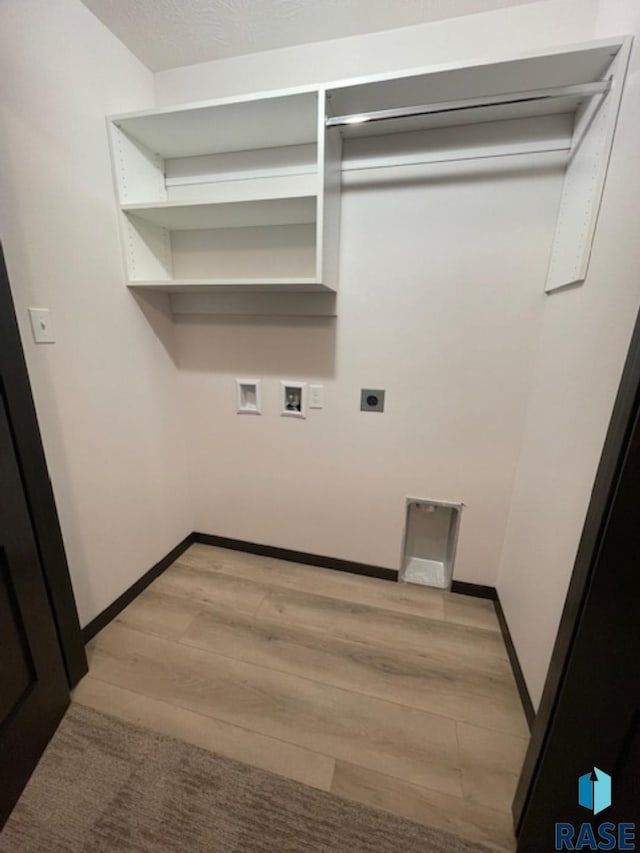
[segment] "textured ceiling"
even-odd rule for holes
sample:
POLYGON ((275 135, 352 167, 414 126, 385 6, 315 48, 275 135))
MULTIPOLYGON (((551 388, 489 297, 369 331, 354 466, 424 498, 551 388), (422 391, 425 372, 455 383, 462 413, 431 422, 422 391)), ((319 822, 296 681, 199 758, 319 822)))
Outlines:
POLYGON ((282 47, 378 31, 526 3, 535 0, 81 0, 141 61, 154 71, 282 47))

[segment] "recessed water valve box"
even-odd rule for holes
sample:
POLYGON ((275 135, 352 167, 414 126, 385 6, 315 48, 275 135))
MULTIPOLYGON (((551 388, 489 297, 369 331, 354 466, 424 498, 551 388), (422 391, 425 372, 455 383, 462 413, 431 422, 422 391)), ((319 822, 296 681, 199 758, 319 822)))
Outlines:
POLYGON ((282 401, 281 416, 300 418, 306 418, 308 402, 307 401, 307 387, 306 383, 291 381, 282 381, 281 385, 282 401))
POLYGON ((236 379, 237 389, 237 414, 246 414, 261 415, 261 391, 260 380, 250 380, 236 379))
POLYGON ((361 389, 360 411, 379 412, 384 412, 385 395, 385 391, 380 389, 361 389))

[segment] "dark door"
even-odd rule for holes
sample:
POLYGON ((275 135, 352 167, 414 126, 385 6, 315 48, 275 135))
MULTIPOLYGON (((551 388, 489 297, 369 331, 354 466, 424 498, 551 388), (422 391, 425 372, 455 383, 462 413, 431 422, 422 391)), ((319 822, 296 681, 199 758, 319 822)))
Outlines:
POLYGON ((640 850, 640 323, 633 338, 596 481, 543 699, 515 804, 515 816, 521 820, 518 853, 539 853, 561 849, 640 850), (635 822, 635 843, 617 837, 614 829, 599 838, 597 829, 606 823, 615 824, 635 822), (606 777, 600 784, 600 802, 594 813, 592 787, 604 773, 611 777, 611 805, 606 777), (557 823, 570 823, 577 829, 571 846, 571 827, 565 829, 567 843, 556 845, 557 823), (578 836, 583 822, 595 829, 595 847, 588 835, 578 836), (579 804, 578 779, 595 771, 583 784, 583 804, 579 804), (612 832, 617 841, 611 847, 612 832))
POLYGON ((35 542, 12 435, 10 430, 4 391, 0 383, 0 828, 4 823, 69 703, 69 688, 35 542))

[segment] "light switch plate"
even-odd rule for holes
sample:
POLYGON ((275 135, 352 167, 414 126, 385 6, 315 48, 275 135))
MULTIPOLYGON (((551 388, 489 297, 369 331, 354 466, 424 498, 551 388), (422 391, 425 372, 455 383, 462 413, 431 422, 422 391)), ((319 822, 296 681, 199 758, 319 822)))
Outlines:
POLYGON ((38 344, 55 343, 55 338, 49 309, 43 308, 30 308, 28 309, 34 341, 38 344))
POLYGON ((324 385, 309 385, 309 409, 322 409, 324 406, 324 385))

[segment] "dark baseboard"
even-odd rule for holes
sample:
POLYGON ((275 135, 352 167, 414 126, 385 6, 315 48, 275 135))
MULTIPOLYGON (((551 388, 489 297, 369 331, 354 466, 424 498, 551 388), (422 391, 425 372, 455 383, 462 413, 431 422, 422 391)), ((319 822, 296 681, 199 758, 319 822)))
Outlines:
POLYGON ((498 597, 496 588, 495 587, 453 580, 451 588, 451 592, 488 600, 496 601, 498 597))
POLYGON ((451 591, 455 593, 462 594, 493 601, 501 632, 506 648, 521 702, 529 728, 532 728, 535 717, 535 712, 506 619, 497 591, 495 587, 481 585, 458 581, 453 581, 451 591))
POLYGON ((398 577, 398 572, 391 569, 334 558, 328 557, 276 547, 263 545, 224 537, 196 532, 193 536, 193 542, 220 547, 298 563, 392 581, 396 581, 398 577))
POLYGON ((280 548, 262 545, 214 535, 192 532, 150 569, 111 604, 82 629, 83 641, 87 643, 108 624, 174 562, 193 543, 205 544, 299 563, 393 581, 397 580, 398 574, 395 570, 280 548))
POLYGON ((164 557, 150 569, 111 604, 82 629, 82 633, 85 644, 89 642, 93 637, 109 623, 163 572, 195 541, 193 532, 191 533, 176 546, 164 557))
POLYGON ((520 698, 530 731, 535 719, 536 714, 524 677, 500 600, 497 595, 494 604, 502 635, 506 648, 520 698))

